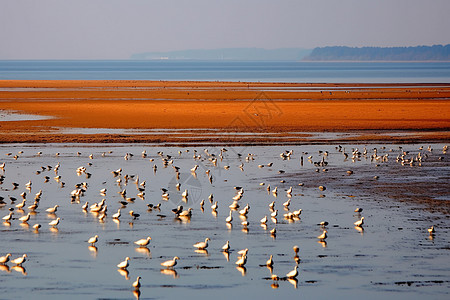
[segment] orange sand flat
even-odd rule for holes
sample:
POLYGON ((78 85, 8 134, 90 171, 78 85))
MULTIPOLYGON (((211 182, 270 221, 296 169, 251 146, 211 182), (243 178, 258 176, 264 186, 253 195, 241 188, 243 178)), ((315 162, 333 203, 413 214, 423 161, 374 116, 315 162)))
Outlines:
POLYGON ((277 137, 276 141, 302 142, 309 132, 335 131, 342 132, 369 130, 374 132, 358 136, 360 140, 387 140, 396 139, 384 131, 414 131, 418 133, 409 139, 449 141, 450 115, 450 84, 422 84, 418 85, 392 84, 379 85, 373 84, 302 84, 280 83, 200 82, 122 81, 17 81, 2 80, 0 84, 0 110, 4 110, 52 117, 51 119, 35 121, 0 121, 0 142, 119 142, 218 141, 239 143, 244 141, 238 136, 219 136, 209 130, 214 129, 231 132, 265 132, 273 134, 263 139, 255 136, 254 140, 245 139, 246 143, 276 142, 272 137, 277 137), (200 137, 196 134, 184 134, 182 138, 175 132, 171 135, 163 134, 68 134, 60 131, 65 128, 153 129, 204 129, 205 133, 200 137), (372 133, 383 131, 383 137, 372 133))

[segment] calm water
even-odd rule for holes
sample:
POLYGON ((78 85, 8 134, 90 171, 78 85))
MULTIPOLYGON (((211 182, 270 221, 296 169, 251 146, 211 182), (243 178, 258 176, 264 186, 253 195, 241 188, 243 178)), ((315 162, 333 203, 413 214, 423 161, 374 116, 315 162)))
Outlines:
POLYGON ((204 61, 130 61, 0 61, 0 79, 19 79, 68 80, 72 79, 89 80, 104 80, 208 80, 282 82, 320 82, 387 83, 450 83, 450 62, 409 63, 359 62, 262 62, 204 61))
MULTIPOLYGON (((142 276, 141 299, 205 298, 226 299, 234 298, 295 299, 360 299, 362 294, 364 299, 446 299, 450 291, 449 230, 448 214, 414 199, 449 200, 448 182, 450 175, 449 156, 442 151, 443 144, 432 144, 433 151, 419 150, 419 145, 366 145, 370 154, 353 160, 337 150, 336 145, 298 146, 288 149, 278 146, 229 148, 215 167, 201 147, 152 147, 144 145, 4 145, 0 146, 0 163, 5 162, 0 193, 6 203, 0 207, 0 217, 20 202, 22 192, 27 192, 27 206, 32 204, 35 193, 43 191, 39 206, 26 227, 17 219, 29 211, 16 210, 16 219, 0 225, 0 256, 10 252, 14 258, 27 252, 28 260, 21 269, 9 264, 0 268, 0 299, 49 299, 73 298, 84 299, 134 298, 131 284, 138 276, 142 276), (241 208, 249 202, 248 231, 244 230, 237 212, 230 228, 225 222, 235 191, 234 186, 242 186, 245 192, 240 202, 241 208), (296 281, 280 280, 277 284, 270 279, 270 270, 263 265, 271 253, 274 257, 273 273, 282 277, 295 267, 293 245, 299 245, 299 275, 296 281), (99 221, 96 213, 82 212, 81 207, 87 200, 91 204, 105 198, 109 213, 104 222, 99 221), (421 152, 429 156, 421 165, 399 164, 394 158, 402 151, 409 151, 408 158, 421 152), (288 221, 282 217, 287 212, 282 205, 288 198, 285 191, 293 186, 290 210, 304 209, 299 219, 288 221), (175 219, 171 209, 181 204, 195 209, 190 220, 175 219), (272 200, 279 211, 277 225, 269 219, 267 228, 260 227, 259 220, 270 213, 268 205, 272 200), (124 200, 118 192, 127 190, 127 197, 135 198, 122 211, 120 222, 113 221, 112 217, 124 200), (70 193, 81 181, 89 184, 85 193, 78 201, 70 201, 70 193), (236 269, 237 251, 249 247, 246 269, 236 269), (137 186, 133 179, 125 182, 126 173, 146 182, 144 199, 137 197, 137 186), (174 271, 162 271, 160 263, 175 256, 181 257, 174 271), (329 221, 327 243, 319 243, 316 237, 322 232, 317 222, 329 221), (171 165, 164 166, 158 151, 171 156, 172 165, 181 168, 178 180, 171 165), (207 238, 211 239, 207 252, 196 252, 192 245, 207 238), (389 161, 372 162, 369 157, 376 146, 379 155, 389 154, 389 161), (148 248, 137 248, 132 242, 151 235, 152 241, 148 248), (118 272, 116 265, 127 256, 131 258, 128 272, 118 272), (212 214, 208 197, 211 193, 218 202, 217 215, 212 214), (366 217, 364 231, 358 230, 352 225, 361 216, 366 217), (62 219, 57 230, 50 230, 48 223, 57 216, 62 219), (100 235, 96 248, 90 248, 86 240, 96 234, 100 235), (231 250, 228 257, 219 250, 230 239, 231 250), (61 205, 55 215, 45 213, 45 209, 56 204, 61 205), (147 211, 148 203, 161 203, 160 211, 147 211), (281 160, 279 153, 293 149, 290 160, 281 160), (53 167, 60 162, 58 173, 65 186, 56 181, 53 167), (162 200, 161 187, 167 188, 171 199, 162 200), (431 239, 426 229, 436 224, 436 235, 431 239), (74 172, 79 166, 85 166, 90 176, 74 172), (277 198, 265 189, 270 184, 271 188, 278 187, 277 198), (128 213, 131 209, 140 214, 140 218, 133 220, 128 213), (181 194, 186 188, 189 193, 188 201, 183 203, 181 194), (122 167, 122 176, 114 177, 110 172, 122 167), (43 224, 38 234, 30 227, 36 223, 43 224), (323 159, 329 164, 322 168, 313 164, 323 159), (199 165, 196 177, 189 171, 195 164, 199 165), (357 206, 364 209, 359 217, 353 211, 357 206), (204 170, 210 170, 213 177, 211 184, 204 170), (198 205, 201 199, 206 200, 203 212, 198 205), (272 237, 268 231, 277 228, 277 237, 272 237), (30 192, 24 186, 30 179, 32 183, 30 192), (194 160, 194 149, 203 158, 194 160), (102 188, 107 188, 106 197, 99 194, 102 188), (12 189, 12 182, 20 183, 18 189, 12 189), (135 154, 127 160, 123 159, 126 153, 135 154), (143 150, 147 151, 148 157, 140 157, 143 150), (254 160, 244 159, 251 152, 254 160), (19 198, 13 205, 10 196, 19 198), (175 187, 175 183, 181 183, 180 192, 175 187), (119 177, 123 179, 120 187, 117 182, 119 177), (329 152, 325 158, 320 150, 329 152), (327 188, 319 191, 319 184, 327 188)), ((345 145, 347 154, 356 146, 362 152, 365 145, 345 145)), ((220 147, 208 147, 208 153, 218 156, 220 147)))

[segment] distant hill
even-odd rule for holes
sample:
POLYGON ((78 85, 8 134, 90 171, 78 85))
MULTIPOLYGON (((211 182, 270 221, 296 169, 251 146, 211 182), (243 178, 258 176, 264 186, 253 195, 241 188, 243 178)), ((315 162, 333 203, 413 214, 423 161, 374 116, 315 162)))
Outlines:
POLYGON ((212 49, 208 50, 202 49, 185 50, 179 51, 157 52, 152 52, 140 53, 132 55, 130 59, 139 60, 159 60, 163 59, 176 60, 223 60, 262 61, 276 60, 291 61, 300 60, 311 53, 312 49, 292 48, 269 49, 257 48, 224 48, 222 49, 212 49))
POLYGON ((360 48, 340 46, 314 48, 311 53, 303 58, 303 61, 450 61, 450 45, 435 45, 431 46, 403 47, 364 47, 360 48))

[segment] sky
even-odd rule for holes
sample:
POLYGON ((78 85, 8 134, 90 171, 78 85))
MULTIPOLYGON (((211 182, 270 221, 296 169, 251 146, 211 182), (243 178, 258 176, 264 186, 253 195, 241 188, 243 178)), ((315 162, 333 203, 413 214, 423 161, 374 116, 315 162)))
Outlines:
POLYGON ((0 0, 0 60, 27 59, 128 59, 132 54, 145 52, 196 49, 241 48, 253 47, 270 49, 283 48, 310 48, 328 46, 349 46, 353 47, 372 46, 409 46, 443 44, 450 44, 450 0, 444 0, 161 0, 0 0))

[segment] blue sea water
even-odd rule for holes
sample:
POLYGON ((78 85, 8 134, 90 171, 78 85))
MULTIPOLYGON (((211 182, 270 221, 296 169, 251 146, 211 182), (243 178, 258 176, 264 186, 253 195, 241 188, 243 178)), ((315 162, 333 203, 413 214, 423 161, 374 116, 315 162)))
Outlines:
POLYGON ((22 60, 20 61, 0 61, 0 79, 33 80, 180 80, 219 81, 241 81, 286 82, 373 83, 450 83, 450 62, 323 62, 271 61, 178 61, 168 60, 146 61, 127 60, 119 61, 93 60, 83 61, 35 60, 22 60))

